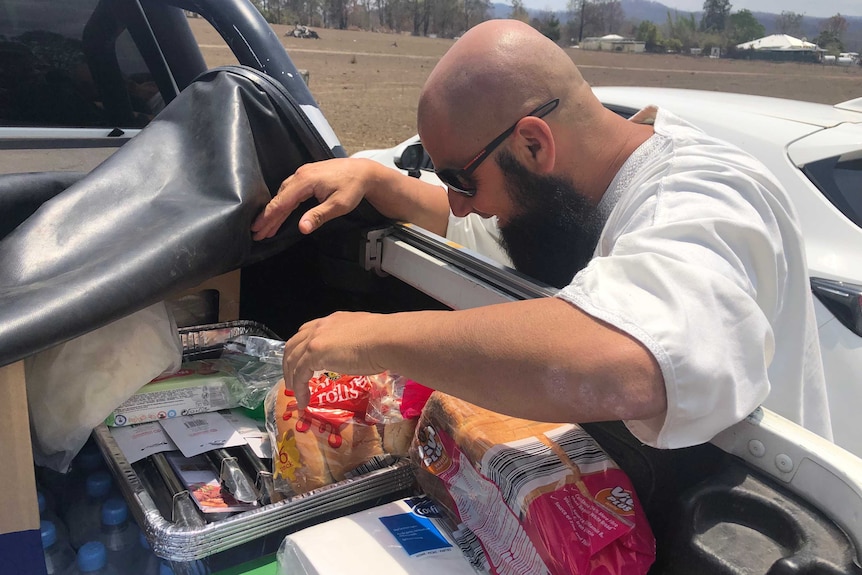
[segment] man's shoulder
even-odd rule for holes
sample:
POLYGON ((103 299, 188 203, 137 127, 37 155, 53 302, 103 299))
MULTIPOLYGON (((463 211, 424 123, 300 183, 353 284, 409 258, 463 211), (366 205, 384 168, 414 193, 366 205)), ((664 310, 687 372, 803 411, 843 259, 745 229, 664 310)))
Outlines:
POLYGON ((740 177, 752 177, 769 187, 781 187, 762 162, 749 153, 732 143, 706 133, 697 126, 676 115, 670 110, 658 108, 655 115, 654 128, 655 132, 670 140, 670 154, 668 159, 674 166, 668 174, 695 170, 720 171, 740 177))

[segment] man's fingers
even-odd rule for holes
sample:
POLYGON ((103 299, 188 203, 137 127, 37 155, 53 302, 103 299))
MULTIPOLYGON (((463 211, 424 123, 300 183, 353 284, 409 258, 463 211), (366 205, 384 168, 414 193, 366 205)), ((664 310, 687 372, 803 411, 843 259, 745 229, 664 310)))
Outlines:
POLYGON ((321 204, 307 211, 302 217, 299 223, 299 231, 304 234, 309 234, 322 226, 323 224, 334 216, 327 217, 327 212, 331 211, 326 209, 325 204, 321 204))
POLYGON ((266 233, 271 227, 272 213, 268 210, 269 206, 268 204, 257 216, 252 223, 251 230, 255 236, 255 239, 258 239, 258 236, 266 237, 266 233))
POLYGON ((285 387, 292 390, 299 409, 305 409, 308 405, 310 398, 309 382, 313 376, 313 372, 310 372, 306 369, 288 366, 286 361, 284 364, 284 371, 285 387))
POLYGON ((282 363, 285 387, 293 391, 299 409, 306 409, 310 398, 309 382, 314 372, 303 366, 307 357, 305 335, 302 326, 297 333, 285 343, 284 355, 282 363))
POLYGON ((283 221, 272 222, 272 220, 264 219, 262 213, 254 222, 251 229, 252 233, 252 238, 255 240, 262 240, 274 236, 283 221))
POLYGON ((311 378, 311 376, 303 378, 295 374, 296 380, 302 382, 294 387, 293 391, 297 402, 298 409, 307 409, 310 399, 310 391, 308 382, 311 378))
POLYGON ((287 218, 301 203, 312 195, 312 190, 306 188, 292 175, 282 182, 277 193, 270 201, 252 223, 251 230, 253 234, 253 239, 260 240, 274 236, 287 218))
POLYGON ((301 218, 299 225, 300 231, 304 234, 308 234, 318 229, 327 222, 342 216, 349 212, 352 208, 348 206, 344 206, 342 202, 337 199, 337 194, 333 194, 328 200, 308 210, 301 218))
POLYGON ((298 225, 299 231, 303 234, 309 234, 318 229, 327 222, 348 213, 356 207, 363 197, 363 192, 356 184, 353 172, 345 172, 343 163, 334 163, 341 159, 335 159, 325 162, 310 163, 299 167, 296 172, 282 182, 278 192, 252 224, 251 230, 255 241, 274 236, 291 213, 299 207, 301 203, 314 196, 319 203, 303 214, 298 225))
POLYGON ((274 235, 295 207, 295 205, 285 202, 277 196, 266 205, 264 209, 255 219, 252 224, 251 229, 254 239, 263 239, 274 235))

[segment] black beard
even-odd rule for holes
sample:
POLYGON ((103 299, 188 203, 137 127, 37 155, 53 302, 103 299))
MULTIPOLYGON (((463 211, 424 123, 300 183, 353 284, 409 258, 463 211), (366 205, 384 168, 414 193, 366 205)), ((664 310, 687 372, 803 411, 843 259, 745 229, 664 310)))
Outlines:
POLYGON ((501 245, 508 254, 517 270, 549 285, 559 288, 565 287, 579 270, 583 269, 592 258, 604 223, 597 210, 575 187, 571 182, 559 177, 538 175, 532 173, 505 149, 498 154, 496 161, 506 177, 506 190, 515 205, 515 216, 501 228, 501 245))

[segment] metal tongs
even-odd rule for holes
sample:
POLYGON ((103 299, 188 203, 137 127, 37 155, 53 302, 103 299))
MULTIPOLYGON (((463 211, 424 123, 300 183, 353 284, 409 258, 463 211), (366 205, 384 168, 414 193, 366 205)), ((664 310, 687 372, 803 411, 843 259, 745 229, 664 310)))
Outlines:
POLYGON ((204 521, 201 517, 193 501, 193 497, 183 485, 176 475, 165 457, 165 453, 156 453, 149 457, 154 467, 164 483, 171 498, 171 522, 181 526, 196 528, 204 525, 204 521))
POLYGON ((232 456, 229 452, 222 448, 206 452, 206 456, 219 472, 220 485, 238 501, 245 503, 256 503, 259 498, 259 493, 242 469, 236 457, 232 456))
POLYGON ((249 445, 246 444, 232 449, 239 450, 240 455, 256 475, 255 482, 255 486, 259 493, 259 501, 261 505, 266 505, 280 501, 283 497, 274 487, 272 471, 260 460, 254 451, 249 445))

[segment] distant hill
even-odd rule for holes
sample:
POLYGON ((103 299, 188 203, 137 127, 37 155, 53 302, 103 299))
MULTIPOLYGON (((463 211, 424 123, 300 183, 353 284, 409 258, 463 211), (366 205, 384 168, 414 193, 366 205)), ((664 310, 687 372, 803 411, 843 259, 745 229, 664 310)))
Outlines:
MULTIPOLYGON (((621 4, 627 20, 637 22, 648 20, 658 23, 664 23, 667 19, 668 10, 685 16, 690 12, 680 11, 668 7, 658 2, 650 0, 622 0, 621 4)), ((507 18, 511 11, 511 5, 502 3, 492 3, 492 14, 494 18, 507 18)), ((560 21, 565 23, 572 17, 568 11, 556 11, 555 14, 560 21)), ((547 12, 546 10, 527 8, 527 12, 533 17, 539 17, 547 12)))
MULTIPOLYGON (((680 17, 688 16, 691 12, 674 9, 652 0, 621 0, 622 8, 627 22, 636 24, 644 20, 652 21, 661 27, 667 20, 669 12, 680 17)), ((845 50, 849 51, 862 52, 862 17, 845 16, 849 27, 844 37, 845 50)), ((802 22, 803 35, 810 41, 819 36, 821 23, 824 19, 804 15, 802 22)), ((764 26, 767 35, 778 32, 776 25, 779 14, 759 12, 753 12, 754 17, 764 26)), ((492 18, 507 18, 511 11, 511 5, 500 3, 492 3, 492 18)), ((554 13, 560 21, 566 23, 572 15, 565 11, 558 11, 554 13)), ((531 17, 540 17, 548 11, 526 8, 531 17)), ((696 20, 700 20, 701 12, 694 12, 696 20)))

